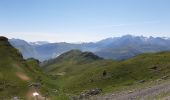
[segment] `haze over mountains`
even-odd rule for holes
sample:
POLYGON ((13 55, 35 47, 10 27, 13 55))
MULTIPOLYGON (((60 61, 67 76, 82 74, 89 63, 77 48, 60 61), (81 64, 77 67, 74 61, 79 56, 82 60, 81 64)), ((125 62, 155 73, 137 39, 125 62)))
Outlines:
POLYGON ((122 60, 130 58, 135 56, 139 54, 151 52, 155 52, 166 51, 170 50, 170 40, 169 38, 153 37, 133 36, 131 35, 127 35, 120 37, 108 38, 97 42, 83 43, 78 44, 74 43, 68 43, 64 42, 58 43, 50 43, 43 41, 34 42, 30 43, 23 40, 17 39, 11 39, 9 40, 12 45, 20 50, 24 57, 25 58, 33 58, 37 59, 41 61, 48 60, 54 58, 55 58, 65 52, 69 51, 73 49, 77 49, 83 51, 88 51, 92 52, 97 55, 104 58, 109 59, 122 60))

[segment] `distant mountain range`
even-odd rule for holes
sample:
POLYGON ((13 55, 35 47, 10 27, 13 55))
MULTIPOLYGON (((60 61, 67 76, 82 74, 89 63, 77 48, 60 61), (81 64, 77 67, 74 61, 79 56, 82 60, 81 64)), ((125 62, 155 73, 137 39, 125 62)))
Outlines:
MULTIPOLYGON (((159 93, 148 97, 150 98, 152 96, 154 99, 161 95, 160 99, 166 97, 169 92, 164 89, 169 86, 164 83, 169 81, 170 71, 170 61, 169 63, 170 56, 170 52, 148 53, 137 56, 127 60, 119 61, 104 59, 98 56, 91 52, 83 52, 79 50, 71 50, 60 55, 57 58, 42 62, 40 68, 39 61, 35 59, 30 59, 24 60, 22 54, 15 48, 10 44, 8 38, 0 36, 0 100, 15 100, 21 98, 24 100, 31 100, 35 99, 34 93, 41 94, 36 97, 40 100, 44 100, 49 98, 52 100, 69 100, 71 97, 75 100, 85 100, 82 98, 87 98, 90 96, 96 95, 96 90, 101 89, 100 93, 108 95, 109 94, 116 94, 120 95, 120 93, 132 95, 128 92, 133 90, 134 94, 137 88, 142 92, 141 88, 150 89, 150 87, 155 87, 154 84, 163 84, 160 86, 156 86, 161 89, 155 88, 152 89, 151 94, 152 94, 155 89, 158 89, 159 93), (93 92, 83 92, 85 91, 95 91, 93 92), (80 95, 86 95, 86 97, 80 95)), ((39 47, 43 46, 51 48, 51 46, 48 46, 49 44, 31 44, 21 40, 10 40, 10 42, 15 42, 13 45, 18 46, 18 50, 27 50, 23 52, 26 53, 31 53, 33 57, 38 57, 40 53, 37 51, 44 48, 39 49, 39 47), (35 51, 33 54, 31 50, 35 51), (17 41, 23 41, 21 42, 16 42, 17 41)), ((110 43, 107 40, 106 44, 102 41, 100 41, 101 45, 96 43, 86 44, 81 44, 82 48, 84 46, 94 47, 92 46, 96 44, 96 48, 104 48, 108 47, 110 43)), ((75 44, 62 43, 62 46, 59 42, 55 44, 50 44, 53 46, 53 45, 61 47, 55 50, 61 50, 63 44, 66 46, 64 47, 78 46, 75 44)), ((158 38, 154 38, 154 44, 156 39, 160 40, 156 45, 164 45, 163 40, 158 38)), ((133 43, 128 40, 123 43, 123 45, 127 46, 126 42, 133 43)), ((119 45, 117 45, 117 48, 122 46, 118 46, 121 44, 119 39, 119 45)), ((109 99, 114 99, 114 96, 109 99)), ((138 38, 136 37, 130 37, 133 38, 138 38)), ((144 94, 148 92, 147 90, 144 94)), ((28 57, 29 55, 25 55, 28 57)))
POLYGON ((17 39, 10 39, 9 41, 14 47, 18 48, 25 58, 33 58, 37 59, 41 61, 48 60, 54 58, 55 58, 63 53, 64 53, 73 49, 77 49, 83 51, 88 51, 92 52, 97 55, 106 59, 110 59, 121 60, 127 59, 135 56, 139 54, 152 52, 169 51, 170 49, 170 40, 169 38, 155 37, 148 37, 138 36, 127 35, 120 37, 108 38, 97 42, 83 43, 78 44, 61 42, 62 43, 50 43, 43 41, 34 42, 30 43, 23 40, 17 39))

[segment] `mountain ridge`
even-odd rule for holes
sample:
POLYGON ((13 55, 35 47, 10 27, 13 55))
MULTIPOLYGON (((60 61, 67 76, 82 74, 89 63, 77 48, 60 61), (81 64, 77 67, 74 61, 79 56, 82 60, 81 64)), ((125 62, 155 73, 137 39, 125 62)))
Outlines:
POLYGON ((53 64, 58 64, 68 62, 66 63, 73 64, 81 64, 79 65, 83 64, 88 63, 95 61, 102 60, 104 59, 90 52, 83 52, 79 50, 71 50, 62 54, 56 58, 45 61, 41 63, 41 68, 42 66, 45 70, 45 66, 47 66, 53 64))
MULTIPOLYGON (((77 59, 74 59, 74 56, 71 57, 67 56, 64 56, 69 58, 61 59, 56 59, 59 61, 55 61, 44 66, 43 67, 44 71, 45 71, 50 74, 50 75, 55 76, 58 81, 58 84, 64 88, 65 92, 78 93, 82 92, 83 90, 87 90, 93 88, 99 88, 103 89, 104 92, 107 92, 112 91, 117 88, 121 88, 122 86, 127 87, 136 84, 140 84, 141 81, 148 82, 157 80, 162 78, 163 77, 167 77, 170 75, 169 72, 169 64, 170 52, 160 52, 158 53, 149 53, 141 54, 139 55, 126 60, 120 61, 109 60, 105 59, 95 60, 88 62, 84 61, 81 63, 77 63, 78 59, 83 59, 81 58, 80 54, 77 59)), ((63 55, 67 55, 67 53, 65 54, 61 54, 63 55)))
POLYGON ((169 75, 170 69, 170 52, 149 53, 141 54, 132 58, 126 60, 120 61, 116 61, 112 60, 104 59, 90 52, 86 52, 78 50, 72 50, 62 54, 56 58, 55 58, 54 62, 48 64, 42 67, 39 67, 39 61, 32 58, 24 60, 21 54, 18 49, 14 48, 8 41, 8 39, 4 37, 0 37, 0 99, 10 99, 17 96, 23 99, 31 97, 33 100, 32 95, 34 91, 35 93, 35 88, 28 86, 36 85, 34 86, 41 85, 36 92, 40 93, 40 97, 48 94, 49 98, 53 100, 68 100, 70 96, 78 95, 83 92, 81 91, 96 89, 96 88, 101 89, 103 93, 109 93, 120 89, 142 84, 144 84, 140 82, 157 82, 157 80, 165 80, 169 78, 170 74, 169 75))
POLYGON ((12 41, 9 43, 13 44, 14 47, 19 48, 24 56, 24 58, 28 58, 32 57, 41 61, 47 60, 50 59, 55 58, 63 53, 64 53, 73 49, 78 49, 82 51, 87 51, 92 52, 97 55, 106 59, 122 60, 130 58, 143 53, 152 52, 169 51, 170 49, 170 47, 167 45, 170 45, 170 40, 169 38, 153 37, 135 36, 129 35, 124 35, 126 36, 112 38, 108 38, 97 42, 84 43, 78 44, 62 42, 60 43, 47 43, 39 45, 38 43, 36 46, 36 42, 34 45, 32 45, 28 43, 27 44, 23 43, 23 45, 18 45, 17 41, 12 41), (30 55, 25 55, 28 54, 30 55))
POLYGON ((33 100, 34 98, 32 94, 36 91, 40 94, 40 97, 49 91, 50 88, 53 88, 50 86, 54 86, 54 84, 50 81, 52 81, 43 71, 39 66, 39 62, 37 60, 33 59, 23 59, 23 57, 19 50, 15 48, 11 45, 6 37, 0 37, 0 99, 3 100, 12 100, 15 98, 27 100, 33 100), (32 86, 29 85, 34 83, 39 84, 40 88, 36 89, 36 87, 32 86))

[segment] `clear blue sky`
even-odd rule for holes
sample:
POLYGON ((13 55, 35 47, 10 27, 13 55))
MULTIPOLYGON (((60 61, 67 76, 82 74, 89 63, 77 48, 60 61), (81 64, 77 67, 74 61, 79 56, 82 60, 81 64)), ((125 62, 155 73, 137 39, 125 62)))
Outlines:
POLYGON ((149 35, 156 36, 162 36, 160 37, 166 36, 170 37, 170 0, 0 0, 0 35, 6 36, 10 38, 19 38, 24 39, 28 41, 38 41, 42 40, 54 42, 57 41, 77 42, 82 41, 94 41, 102 39, 108 37, 112 37, 121 36, 127 34, 138 35, 151 36, 149 35))

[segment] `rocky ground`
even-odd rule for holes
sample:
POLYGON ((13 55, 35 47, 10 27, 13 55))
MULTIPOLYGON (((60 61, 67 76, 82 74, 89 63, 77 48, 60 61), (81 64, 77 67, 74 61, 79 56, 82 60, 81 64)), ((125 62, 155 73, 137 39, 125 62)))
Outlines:
POLYGON ((163 94, 170 94, 170 82, 168 81, 169 82, 165 82, 165 83, 153 86, 142 89, 140 89, 132 91, 125 91, 118 93, 107 94, 93 97, 90 98, 90 100, 149 100, 147 99, 152 100, 170 100, 170 95, 166 95, 165 97, 157 98, 158 95, 163 94))

